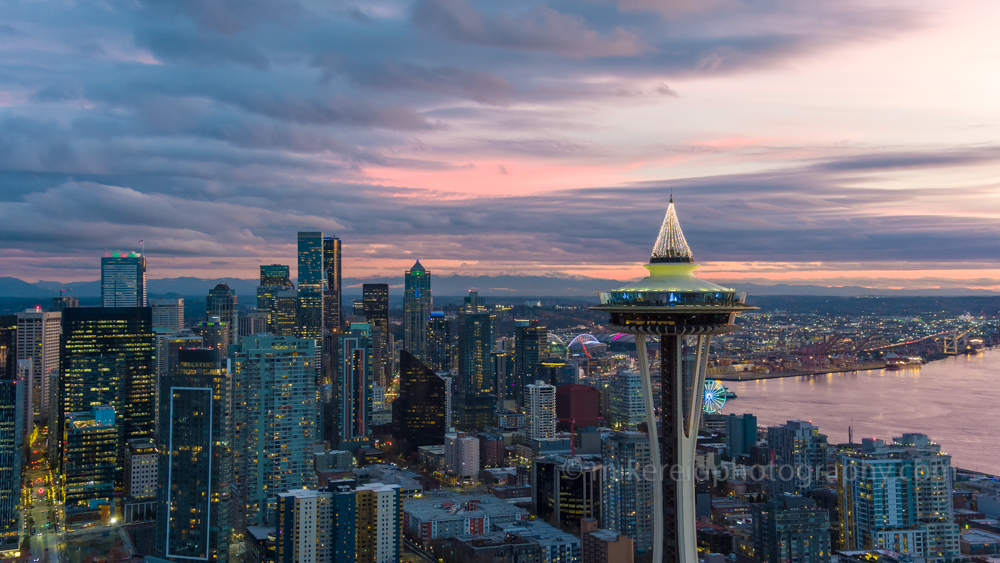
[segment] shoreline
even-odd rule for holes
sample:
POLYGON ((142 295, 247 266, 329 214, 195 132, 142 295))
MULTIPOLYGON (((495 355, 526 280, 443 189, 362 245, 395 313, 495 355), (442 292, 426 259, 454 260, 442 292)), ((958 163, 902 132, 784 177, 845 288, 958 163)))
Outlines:
MULTIPOLYGON (((885 364, 881 362, 873 362, 836 369, 827 368, 811 371, 799 371, 773 372, 765 374, 754 372, 741 372, 710 377, 715 380, 735 382, 797 377, 878 370, 885 369, 885 364)), ((954 357, 954 355, 947 355, 928 360, 924 365, 954 357)), ((899 371, 904 371, 909 368, 905 366, 899 371)), ((984 352, 994 347, 985 347, 984 352)))
POLYGON ((765 373, 753 372, 743 372, 732 374, 726 374, 718 376, 711 376, 712 379, 723 381, 748 381, 809 376, 866 371, 885 369, 885 362, 873 363, 860 364, 848 367, 831 369, 827 368, 809 371, 789 371, 765 373))

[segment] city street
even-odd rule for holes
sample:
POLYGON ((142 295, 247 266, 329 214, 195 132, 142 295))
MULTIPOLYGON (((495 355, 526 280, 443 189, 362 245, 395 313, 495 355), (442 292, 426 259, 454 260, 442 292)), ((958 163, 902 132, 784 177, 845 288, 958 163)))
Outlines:
POLYGON ((32 561, 57 563, 59 559, 57 546, 58 538, 57 525, 55 521, 53 499, 47 457, 47 442, 45 434, 37 434, 29 452, 29 465, 25 473, 25 486, 29 489, 28 498, 29 505, 25 507, 25 519, 30 523, 29 531, 32 535, 30 541, 32 561))

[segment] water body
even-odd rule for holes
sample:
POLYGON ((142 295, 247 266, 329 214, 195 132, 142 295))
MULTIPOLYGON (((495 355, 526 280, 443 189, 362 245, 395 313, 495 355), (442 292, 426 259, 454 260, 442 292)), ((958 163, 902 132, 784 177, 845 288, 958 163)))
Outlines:
POLYGON ((888 440, 905 432, 925 433, 951 455, 953 466, 1000 475, 1000 348, 971 356, 958 356, 896 371, 881 370, 739 382, 723 382, 739 396, 723 406, 723 413, 751 413, 757 416, 759 424, 772 425, 795 419, 810 420, 829 436, 830 443, 847 442, 848 426, 853 428, 854 441, 859 442, 864 437, 876 437, 888 440))

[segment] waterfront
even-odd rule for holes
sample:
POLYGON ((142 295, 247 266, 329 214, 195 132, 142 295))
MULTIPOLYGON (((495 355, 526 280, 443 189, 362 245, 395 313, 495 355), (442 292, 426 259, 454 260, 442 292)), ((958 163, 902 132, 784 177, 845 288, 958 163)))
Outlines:
POLYGON ((995 474, 1000 473, 1000 350, 988 350, 978 355, 953 357, 898 371, 876 370, 724 383, 739 396, 725 405, 723 413, 753 413, 761 424, 772 425, 793 419, 811 420, 833 442, 847 442, 848 426, 853 427, 854 440, 875 436, 889 441, 904 432, 918 432, 927 434, 953 456, 953 466, 995 474))

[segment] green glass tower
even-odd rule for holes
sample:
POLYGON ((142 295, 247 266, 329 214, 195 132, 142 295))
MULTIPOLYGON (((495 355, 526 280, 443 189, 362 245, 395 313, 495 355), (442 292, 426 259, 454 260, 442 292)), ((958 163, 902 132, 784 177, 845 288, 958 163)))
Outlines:
POLYGON ((320 340, 323 326, 323 297, 325 281, 323 249, 323 237, 321 232, 298 232, 298 303, 296 329, 296 337, 320 340))
POLYGON ((424 268, 418 260, 411 269, 405 272, 404 315, 404 349, 411 353, 420 362, 427 362, 428 345, 427 338, 427 323, 433 306, 431 290, 431 273, 424 268))

